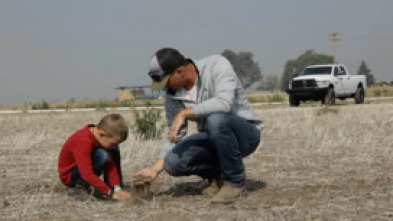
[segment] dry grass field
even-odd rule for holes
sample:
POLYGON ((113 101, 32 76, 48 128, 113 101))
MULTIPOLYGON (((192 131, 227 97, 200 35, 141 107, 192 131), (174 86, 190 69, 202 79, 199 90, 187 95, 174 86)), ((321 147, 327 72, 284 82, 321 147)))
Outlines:
MULTIPOLYGON (((109 111, 51 113, 41 114, 0 114, 0 126, 0 220, 182 220, 361 220, 393 220, 393 104, 337 105, 329 108, 318 106, 302 106, 296 109, 285 106, 270 107, 258 106, 257 111, 265 123, 261 144, 255 153, 245 159, 247 171, 247 194, 231 205, 209 205, 207 199, 200 195, 202 183, 198 177, 173 178, 164 173, 151 185, 155 195, 152 201, 125 203, 119 203, 101 200, 88 196, 81 198, 68 195, 68 191, 59 181, 57 170, 57 159, 62 144, 73 132, 89 123, 96 122, 109 111)), ((153 163, 164 140, 148 141, 136 140, 132 133, 128 140, 121 145, 123 169, 126 183, 131 184, 131 173, 153 163)), ((132 123, 133 119, 132 111, 117 111, 132 123)))

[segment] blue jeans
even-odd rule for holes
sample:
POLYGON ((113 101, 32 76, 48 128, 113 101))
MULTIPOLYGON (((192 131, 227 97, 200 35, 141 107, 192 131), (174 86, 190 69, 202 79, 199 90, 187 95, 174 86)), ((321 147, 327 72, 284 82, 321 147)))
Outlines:
POLYGON ((233 186, 241 187, 245 185, 245 169, 242 159, 256 150, 260 142, 261 136, 261 132, 257 129, 255 125, 237 116, 228 114, 212 114, 207 117, 206 132, 202 132, 191 135, 174 147, 166 156, 164 160, 164 165, 167 172, 173 176, 180 176, 197 175, 203 178, 212 179, 223 178, 225 182, 233 186))
MULTIPOLYGON (((92 158, 93 167, 94 173, 98 176, 100 176, 104 171, 106 164, 111 161, 111 157, 107 150, 106 150, 102 148, 98 148, 93 151, 91 156, 92 158)), ((120 178, 120 182, 121 186, 123 186, 122 181, 122 177, 120 157, 120 152, 119 147, 115 147, 117 148, 111 149, 112 153, 117 170, 120 178)), ((72 170, 71 178, 70 187, 75 187, 75 186, 80 179, 82 179, 79 170, 77 166, 72 170)), ((104 173, 104 180, 109 186, 109 180, 108 182, 107 174, 104 173)))

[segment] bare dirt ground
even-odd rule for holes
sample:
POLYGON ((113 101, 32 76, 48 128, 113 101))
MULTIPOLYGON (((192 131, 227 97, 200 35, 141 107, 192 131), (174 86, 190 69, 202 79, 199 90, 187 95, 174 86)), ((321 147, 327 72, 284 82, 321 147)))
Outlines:
MULTIPOLYGON (((64 142, 72 133, 89 123, 95 123, 109 111, 35 114, 0 114, 0 209, 0 220, 207 220, 393 220, 393 104, 337 105, 331 108, 306 106, 295 108, 281 106, 265 108, 258 106, 256 110, 265 123, 261 143, 256 152, 244 160, 247 170, 247 194, 231 205, 210 205, 207 198, 200 195, 202 183, 198 177, 173 178, 164 173, 151 185, 155 195, 152 201, 133 203, 119 203, 95 199, 89 196, 78 198, 68 195, 68 191, 59 181, 57 170, 57 161, 59 152, 64 142)), ((138 141, 131 132, 129 139, 121 145, 123 169, 126 183, 130 183, 132 173, 151 164, 155 159, 164 140, 138 141)), ((118 111, 132 124, 133 116, 132 111, 118 111)))

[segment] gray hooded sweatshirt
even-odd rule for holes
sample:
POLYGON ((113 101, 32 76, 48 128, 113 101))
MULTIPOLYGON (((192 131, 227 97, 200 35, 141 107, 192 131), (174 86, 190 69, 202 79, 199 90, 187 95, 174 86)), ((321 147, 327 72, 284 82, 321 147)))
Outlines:
MULTIPOLYGON (((258 129, 263 129, 263 122, 258 117, 252 108, 246 96, 245 91, 234 70, 230 62, 224 57, 220 55, 213 55, 196 61, 194 63, 198 71, 198 80, 196 85, 197 89, 197 101, 193 101, 167 93, 166 95, 165 108, 168 128, 170 128, 178 112, 188 107, 192 107, 196 116, 195 122, 196 120, 200 132, 204 131, 204 123, 207 116, 214 113, 224 113, 236 115, 246 120, 255 124, 258 129)), ((160 153, 159 157, 163 158, 175 145, 168 138, 160 153)), ((179 139, 182 140, 185 136, 187 132, 187 122, 179 132, 179 139)))

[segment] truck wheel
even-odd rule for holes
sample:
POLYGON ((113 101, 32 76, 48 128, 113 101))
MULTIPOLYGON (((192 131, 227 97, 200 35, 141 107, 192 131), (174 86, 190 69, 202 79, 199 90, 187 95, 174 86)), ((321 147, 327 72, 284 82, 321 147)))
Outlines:
POLYGON ((294 107, 298 107, 300 103, 299 99, 293 94, 290 94, 289 99, 290 106, 294 107))
POLYGON ((335 105, 335 99, 336 101, 334 89, 333 88, 329 88, 329 89, 325 97, 325 104, 328 105, 335 105))
POLYGON ((354 98, 356 104, 360 104, 364 103, 364 99, 365 95, 364 92, 364 88, 362 87, 358 87, 355 95, 354 98))

